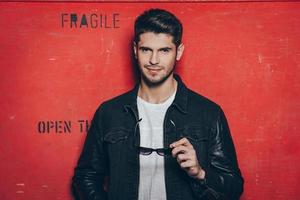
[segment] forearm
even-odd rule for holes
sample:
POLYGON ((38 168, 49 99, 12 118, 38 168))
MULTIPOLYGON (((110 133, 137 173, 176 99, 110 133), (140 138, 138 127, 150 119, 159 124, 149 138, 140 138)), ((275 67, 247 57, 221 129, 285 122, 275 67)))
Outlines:
POLYGON ((210 169, 206 169, 204 178, 199 176, 191 180, 191 186, 194 193, 199 199, 227 199, 232 200, 239 199, 243 191, 243 183, 244 183, 243 179, 240 174, 241 173, 232 173, 234 174, 226 173, 219 173, 214 170, 210 169))
POLYGON ((209 164, 202 169, 205 171, 205 178, 195 179, 193 185, 193 190, 196 194, 201 195, 208 195, 211 197, 203 199, 227 199, 232 200, 239 199, 243 191, 243 187, 244 181, 241 174, 238 164, 235 150, 226 118, 222 110, 219 108, 218 116, 213 130, 210 135, 208 146, 209 146, 208 161, 209 164))

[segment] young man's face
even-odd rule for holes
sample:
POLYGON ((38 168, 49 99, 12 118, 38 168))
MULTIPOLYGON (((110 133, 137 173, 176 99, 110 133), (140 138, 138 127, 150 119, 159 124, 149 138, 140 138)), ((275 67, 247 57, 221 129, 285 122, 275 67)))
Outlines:
POLYGON ((137 59, 140 71, 142 76, 142 80, 152 85, 158 85, 162 83, 169 78, 172 78, 173 71, 175 66, 176 60, 180 60, 184 48, 182 44, 177 48, 173 42, 173 36, 168 34, 162 33, 157 34, 152 32, 147 32, 140 35, 140 39, 139 42, 134 44, 134 52, 137 59))

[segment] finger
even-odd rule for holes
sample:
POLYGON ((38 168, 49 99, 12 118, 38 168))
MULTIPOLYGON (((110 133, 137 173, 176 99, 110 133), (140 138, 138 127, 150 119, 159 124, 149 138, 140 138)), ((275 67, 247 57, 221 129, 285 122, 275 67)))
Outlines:
POLYGON ((172 156, 175 157, 177 156, 177 154, 181 153, 193 155, 195 154, 195 150, 192 145, 188 146, 184 146, 183 145, 176 147, 172 149, 172 156))
POLYGON ((177 158, 176 159, 179 164, 181 164, 183 162, 187 161, 189 158, 190 157, 184 154, 178 154, 177 158))
MULTIPOLYGON (((196 177, 200 172, 201 171, 201 167, 199 166, 195 166, 189 161, 185 161, 187 162, 184 162, 180 164, 181 168, 185 170, 189 176, 194 177, 196 177)), ((205 174, 204 176, 202 174, 203 179, 204 178, 205 174)))
POLYGON ((181 168, 186 168, 184 169, 188 168, 195 167, 195 163, 191 160, 187 160, 180 163, 181 168))
POLYGON ((179 139, 181 140, 176 141, 170 145, 172 145, 172 147, 176 147, 182 145, 186 146, 189 142, 187 138, 183 137, 185 138, 179 139))
POLYGON ((179 154, 186 154, 184 153, 188 152, 189 149, 185 146, 179 146, 172 149, 172 156, 175 157, 179 154))
POLYGON ((184 137, 184 138, 181 139, 177 141, 172 143, 170 146, 172 148, 182 145, 187 146, 191 145, 188 139, 184 137))
POLYGON ((187 152, 183 154, 181 153, 177 154, 177 157, 176 158, 179 163, 189 160, 193 163, 195 164, 193 165, 197 165, 198 161, 196 155, 192 153, 190 152, 192 151, 188 152, 187 152))

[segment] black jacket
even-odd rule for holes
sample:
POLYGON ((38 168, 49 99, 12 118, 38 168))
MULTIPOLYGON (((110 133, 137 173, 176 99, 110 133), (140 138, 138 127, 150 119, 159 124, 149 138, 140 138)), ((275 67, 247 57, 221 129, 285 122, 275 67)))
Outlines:
MULTIPOLYGON (((234 146, 226 119, 223 112, 219 106, 202 96, 190 90, 184 85, 179 76, 175 75, 178 85, 177 91, 175 99, 167 111, 164 121, 164 147, 167 147, 173 142, 183 137, 188 138, 196 151, 200 166, 206 171, 206 177, 204 181, 197 181, 186 174, 179 166, 175 159, 171 156, 165 156, 165 182, 167 197, 168 200, 224 199, 234 200, 239 198, 243 191, 243 179, 239 170, 234 146)), ((139 141, 138 113, 137 108, 137 98, 138 84, 134 89, 124 94, 103 103, 98 109, 95 114, 85 142, 83 150, 77 165, 73 179, 73 188, 75 193, 80 199, 95 200, 137 200, 138 196, 139 178, 139 156, 133 142, 139 141), (105 178, 109 180, 108 187, 104 188, 103 186, 105 178)))

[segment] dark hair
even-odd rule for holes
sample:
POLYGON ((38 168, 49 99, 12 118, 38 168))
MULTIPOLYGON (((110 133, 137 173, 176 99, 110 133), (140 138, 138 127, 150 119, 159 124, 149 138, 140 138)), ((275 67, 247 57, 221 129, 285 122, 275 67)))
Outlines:
POLYGON ((181 22, 178 20, 176 16, 169 12, 165 10, 159 9, 149 9, 151 10, 147 10, 139 16, 138 17, 135 22, 134 29, 134 35, 135 33, 134 39, 136 43, 140 40, 140 35, 146 32, 160 33, 164 33, 169 34, 173 36, 173 42, 176 46, 177 47, 181 44, 182 34, 183 30, 181 22))

